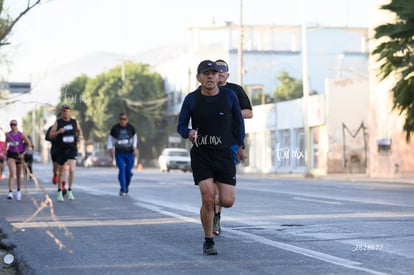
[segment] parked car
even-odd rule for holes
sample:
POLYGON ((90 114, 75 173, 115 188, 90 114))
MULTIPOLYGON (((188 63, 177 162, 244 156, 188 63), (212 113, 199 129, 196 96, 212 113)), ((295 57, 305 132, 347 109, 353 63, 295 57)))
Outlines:
POLYGON ((158 159, 159 166, 161 171, 164 172, 164 171, 168 172, 173 169, 181 170, 184 172, 191 171, 191 160, 189 151, 187 149, 177 148, 165 148, 162 152, 158 159))
POLYGON ((102 151, 100 152, 94 152, 85 159, 84 163, 84 167, 110 167, 114 166, 112 156, 108 153, 110 152, 102 151))

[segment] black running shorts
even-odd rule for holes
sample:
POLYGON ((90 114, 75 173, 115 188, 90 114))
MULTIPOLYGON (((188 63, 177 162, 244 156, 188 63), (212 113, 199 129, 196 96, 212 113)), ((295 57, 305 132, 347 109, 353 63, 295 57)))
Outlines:
POLYGON ((22 160, 19 156, 20 154, 16 152, 7 151, 7 159, 15 159, 15 163, 18 164, 22 164, 22 160))
POLYGON ((64 149, 58 148, 56 151, 56 161, 58 165, 64 165, 68 159, 76 159, 77 155, 77 149, 69 148, 64 149))
POLYGON ((58 154, 57 149, 53 147, 50 149, 50 153, 52 162, 55 162, 53 163, 57 162, 58 154))
POLYGON ((203 149, 193 146, 190 152, 191 156, 191 163, 195 185, 197 185, 201 181, 212 177, 214 181, 232 185, 236 185, 236 171, 233 158, 232 152, 230 148, 223 149, 219 150, 203 149))

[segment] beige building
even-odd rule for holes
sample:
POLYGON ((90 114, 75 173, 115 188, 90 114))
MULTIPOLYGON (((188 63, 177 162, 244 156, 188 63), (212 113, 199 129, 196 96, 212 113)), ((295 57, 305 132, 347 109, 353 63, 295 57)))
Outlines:
MULTIPOLYGON (((391 90, 395 80, 392 76, 382 82, 377 78, 379 65, 374 56, 370 56, 369 62, 370 72, 370 91, 368 115, 368 123, 370 127, 369 144, 369 157, 368 174, 373 177, 401 178, 414 177, 414 142, 412 137, 411 142, 406 142, 405 135, 402 131, 403 127, 404 119, 403 115, 399 115, 399 111, 392 111, 392 95, 391 90)), ((393 15, 377 8, 373 8, 371 18, 370 37, 373 37, 375 26, 394 21, 393 15)), ((369 46, 372 51, 377 44, 376 40, 372 40, 369 46)), ((376 7, 389 2, 381 0, 375 2, 376 7)))
POLYGON ((334 79, 326 79, 325 84, 325 94, 310 96, 306 107, 302 99, 293 100, 277 103, 254 106, 254 118, 245 121, 248 145, 248 160, 243 169, 246 172, 277 173, 305 173, 307 169, 305 161, 305 157, 307 152, 305 142, 304 110, 307 110, 310 139, 309 161, 310 173, 317 175, 322 175, 330 173, 365 173, 367 165, 368 145, 367 113, 368 105, 368 80, 334 79))

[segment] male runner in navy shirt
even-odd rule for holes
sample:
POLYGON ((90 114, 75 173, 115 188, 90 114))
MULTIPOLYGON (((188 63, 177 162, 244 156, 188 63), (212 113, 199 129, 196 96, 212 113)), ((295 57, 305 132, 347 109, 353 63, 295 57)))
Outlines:
POLYGON ((183 138, 188 138, 193 144, 191 151, 191 163, 195 185, 199 186, 202 198, 202 203, 200 211, 200 216, 205 238, 203 246, 203 252, 208 255, 216 255, 217 251, 214 246, 213 231, 213 224, 215 197, 215 184, 219 191, 218 202, 223 207, 232 207, 235 200, 236 171, 231 148, 233 137, 232 128, 233 118, 236 123, 236 138, 238 146, 237 159, 242 162, 246 157, 244 150, 244 140, 245 136, 244 123, 238 100, 233 91, 218 86, 218 69, 216 63, 210 60, 204 60, 199 65, 197 71, 197 79, 201 85, 201 89, 197 89, 186 96, 182 105, 177 126, 177 130, 183 138), (191 118, 191 128, 188 127, 191 118))

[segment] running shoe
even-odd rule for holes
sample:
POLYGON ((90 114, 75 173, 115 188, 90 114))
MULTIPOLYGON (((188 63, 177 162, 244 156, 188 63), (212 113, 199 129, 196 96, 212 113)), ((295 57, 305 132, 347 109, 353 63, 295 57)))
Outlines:
POLYGON ((21 191, 17 191, 16 196, 16 198, 19 202, 21 199, 21 191))
POLYGON ((73 195, 72 190, 68 190, 67 193, 68 199, 70 200, 74 200, 75 199, 73 195))
POLYGON ((118 194, 121 196, 127 196, 127 193, 126 192, 122 192, 122 191, 118 194))
POLYGON ((10 200, 14 199, 13 198, 13 193, 11 192, 10 191, 7 198, 10 200))
POLYGON ((52 179, 52 183, 55 185, 56 185, 58 181, 57 174, 54 174, 52 179))
POLYGON ((210 242, 204 241, 203 248, 203 253, 207 255, 217 255, 218 253, 214 246, 214 242, 210 242))
POLYGON ((57 201, 61 201, 60 202, 64 201, 64 200, 63 196, 62 191, 58 191, 57 197, 57 201))
POLYGON ((215 215, 213 221, 213 234, 217 236, 219 236, 221 233, 221 228, 220 221, 221 217, 219 215, 215 215))

